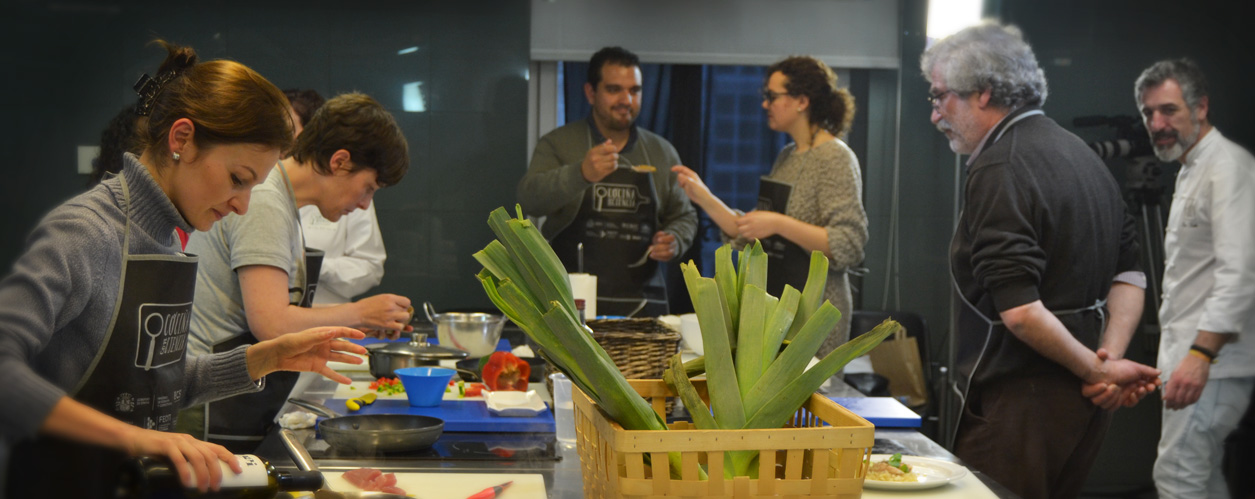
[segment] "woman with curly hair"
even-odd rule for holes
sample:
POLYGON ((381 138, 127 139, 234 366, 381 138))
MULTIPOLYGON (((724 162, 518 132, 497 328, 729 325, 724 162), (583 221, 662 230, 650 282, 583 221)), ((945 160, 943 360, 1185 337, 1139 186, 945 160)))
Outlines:
POLYGON ((822 357, 848 340, 852 305, 847 269, 862 261, 867 237, 867 219, 861 200, 862 181, 858 161, 853 152, 839 137, 849 130, 855 110, 854 100, 847 90, 838 87, 835 73, 824 63, 812 57, 792 56, 768 67, 762 102, 771 129, 789 134, 793 141, 781 151, 769 174, 761 179, 758 209, 747 213, 732 209, 712 193, 695 171, 683 166, 674 167, 681 186, 692 201, 702 208, 722 231, 724 237, 739 249, 756 239, 761 240, 769 255, 768 292, 778 297, 786 284, 801 290, 805 284, 811 251, 821 251, 829 260, 829 271, 824 297, 842 312, 842 319, 817 352, 822 357))

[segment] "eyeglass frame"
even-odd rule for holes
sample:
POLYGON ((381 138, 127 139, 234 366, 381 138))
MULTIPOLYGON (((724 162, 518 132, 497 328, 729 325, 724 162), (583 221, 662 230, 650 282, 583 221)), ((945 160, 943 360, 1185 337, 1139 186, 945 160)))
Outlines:
POLYGON ((763 101, 766 101, 769 105, 774 103, 777 98, 784 96, 793 96, 795 95, 789 92, 778 93, 773 91, 768 88, 763 88, 759 91, 763 101))
POLYGON ((952 94, 961 98, 966 93, 971 93, 969 92, 961 92, 951 89, 946 89, 946 90, 935 93, 930 92, 926 98, 934 110, 939 110, 946 95, 948 94, 952 94))

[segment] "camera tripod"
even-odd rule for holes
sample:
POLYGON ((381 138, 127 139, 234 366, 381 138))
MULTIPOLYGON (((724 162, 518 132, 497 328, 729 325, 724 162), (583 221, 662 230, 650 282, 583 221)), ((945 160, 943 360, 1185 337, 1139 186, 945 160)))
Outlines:
POLYGON ((1156 324, 1161 303, 1161 278, 1165 255, 1163 246, 1165 227, 1162 204, 1165 188, 1162 181, 1164 167, 1152 156, 1142 156, 1128 159, 1128 166, 1126 172, 1126 200, 1129 212, 1138 218, 1140 231, 1142 235, 1142 260, 1147 277, 1147 289, 1150 300, 1149 315, 1156 324))

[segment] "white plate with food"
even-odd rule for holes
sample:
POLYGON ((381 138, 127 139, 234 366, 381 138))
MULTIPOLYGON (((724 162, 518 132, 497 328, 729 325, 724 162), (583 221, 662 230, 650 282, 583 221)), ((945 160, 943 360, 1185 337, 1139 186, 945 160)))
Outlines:
POLYGON ((893 455, 881 454, 872 454, 870 458, 870 467, 864 483, 865 488, 888 490, 915 490, 939 487, 961 478, 967 474, 967 469, 959 464, 935 459, 913 456, 900 456, 900 463, 909 466, 909 473, 891 466, 893 455))

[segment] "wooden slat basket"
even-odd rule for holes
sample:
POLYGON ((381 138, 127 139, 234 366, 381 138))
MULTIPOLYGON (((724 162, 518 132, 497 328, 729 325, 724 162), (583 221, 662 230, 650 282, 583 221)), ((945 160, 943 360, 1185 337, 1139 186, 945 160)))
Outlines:
MULTIPOLYGON (((575 387, 574 394, 578 451, 583 475, 583 489, 585 498, 708 497, 763 498, 787 497, 852 499, 860 497, 867 467, 864 463, 874 442, 874 428, 872 424, 821 395, 813 394, 785 428, 746 430, 699 430, 686 422, 671 423, 669 431, 630 431, 613 422, 584 392, 575 387), (739 477, 728 479, 723 476, 723 452, 738 450, 760 450, 759 478, 739 477), (682 465, 681 478, 671 478, 667 452, 680 452, 682 465), (707 465, 708 479, 699 479, 699 465, 707 465)), ((661 413, 668 399, 677 396, 662 380, 628 380, 633 388, 650 402, 656 412, 661 413)), ((707 396, 704 380, 692 380, 704 400, 707 396)))

